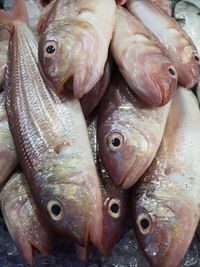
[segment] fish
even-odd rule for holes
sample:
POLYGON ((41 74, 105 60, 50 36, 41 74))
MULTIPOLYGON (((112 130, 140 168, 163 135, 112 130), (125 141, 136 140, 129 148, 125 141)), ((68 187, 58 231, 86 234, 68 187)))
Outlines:
POLYGON ((122 7, 117 7, 116 18, 116 22, 112 40, 111 43, 111 51, 121 73, 129 86, 138 97, 139 98, 150 106, 161 106, 166 104, 170 99, 177 86, 178 77, 175 68, 168 57, 166 52, 162 47, 156 37, 136 18, 130 14, 127 10, 122 7))
MULTIPOLYGON (((200 40, 198 32, 199 31, 200 23, 200 7, 198 1, 193 0, 190 0, 186 1, 181 1, 177 3, 174 10, 174 14, 175 18, 183 29, 193 41, 198 51, 199 54, 200 52, 200 40)), ((198 101, 200 102, 200 85, 199 82, 195 89, 198 101)))
POLYGON ((111 251, 114 246, 123 234, 125 223, 127 221, 128 213, 128 202, 129 192, 128 190, 124 190, 114 185, 103 165, 101 158, 99 156, 99 145, 97 141, 97 116, 93 118, 88 127, 89 136, 94 158, 100 179, 101 188, 102 192, 102 205, 103 213, 102 211, 103 221, 103 232, 101 241, 96 245, 97 249, 104 255, 108 255, 111 251))
POLYGON ((132 93, 119 73, 117 72, 100 104, 97 125, 97 137, 99 145, 99 155, 106 170, 115 185, 127 189, 134 185, 149 166, 153 160, 158 149, 162 138, 170 106, 170 102, 164 106, 152 109, 146 108, 132 93))
POLYGON ((93 88, 93 89, 86 94, 80 99, 80 103, 83 111, 83 113, 86 119, 88 119, 91 115, 94 110, 98 105, 100 101, 104 95, 109 85, 111 76, 112 68, 112 61, 111 57, 109 57, 106 63, 103 76, 100 80, 93 88))
POLYGON ((147 171, 132 191, 132 206, 133 222, 135 226, 136 236, 146 256, 153 267, 165 267, 178 266, 186 253, 194 236, 200 215, 200 197, 200 178, 199 174, 200 170, 200 114, 198 104, 193 92, 183 87, 179 86, 175 93, 171 106, 164 134, 161 145, 153 162, 147 171))
POLYGON ((40 1, 40 4, 44 7, 41 11, 38 21, 37 28, 38 35, 41 35, 44 30, 45 26, 45 22, 51 9, 55 3, 56 1, 57 0, 54 0, 50 1, 40 1))
POLYGON ((54 236, 53 232, 46 224, 41 222, 41 214, 39 214, 34 202, 31 196, 23 173, 19 171, 11 176, 1 190, 0 197, 1 208, 2 212, 6 225, 22 256, 24 260, 27 264, 33 264, 33 256, 34 250, 40 251, 43 255, 47 256, 52 248, 54 243, 54 236))
POLYGON ((0 187, 5 181, 15 168, 17 166, 18 162, 16 151, 12 136, 10 132, 9 125, 8 126, 7 116, 4 104, 4 94, 2 91, 0 94, 0 187))
POLYGON ((7 31, 1 28, 0 29, 0 91, 2 86, 3 81, 5 68, 7 56, 8 46, 9 39, 9 35, 7 31))
POLYGON ((45 22, 39 43, 39 62, 41 70, 47 79, 53 86, 57 94, 60 95, 65 94, 65 85, 72 84, 71 90, 73 91, 74 97, 79 99, 93 88, 103 75, 104 68, 108 55, 108 50, 113 31, 115 20, 115 15, 116 5, 114 0, 99 0, 95 1, 87 0, 72 0, 57 0, 51 9, 45 22))
POLYGON ((83 114, 78 100, 69 95, 67 99, 59 98, 46 80, 42 76, 38 67, 38 54, 37 43, 34 36, 27 26, 27 13, 25 0, 15 0, 12 12, 8 14, 2 11, 0 13, 0 23, 9 27, 12 33, 9 45, 8 59, 5 74, 5 79, 4 86, 6 110, 11 131, 15 144, 20 164, 24 173, 32 195, 35 202, 38 208, 49 223, 54 231, 68 238, 75 243, 82 246, 87 244, 89 237, 94 244, 101 238, 102 228, 102 219, 101 212, 102 201, 99 181, 89 142, 87 128, 83 114))
POLYGON ((172 11, 171 0, 150 0, 150 2, 154 4, 164 11, 167 15, 171 17, 172 15, 172 11))
POLYGON ((196 47, 198 51, 199 54, 200 52, 200 39, 198 33, 198 32, 200 25, 200 8, 194 4, 195 2, 194 0, 194 3, 187 1, 181 1, 177 3, 174 10, 174 14, 175 18, 182 28, 188 35, 192 40, 196 47))
POLYGON ((131 13, 141 20, 144 25, 151 31, 154 33, 161 43, 166 49, 170 58, 176 69, 178 74, 179 83, 185 87, 190 88, 194 87, 197 83, 199 78, 199 74, 200 58, 197 50, 195 46, 189 36, 182 30, 180 26, 175 20, 164 13, 163 11, 153 4, 145 0, 144 1, 134 0, 127 0, 127 7, 131 13))

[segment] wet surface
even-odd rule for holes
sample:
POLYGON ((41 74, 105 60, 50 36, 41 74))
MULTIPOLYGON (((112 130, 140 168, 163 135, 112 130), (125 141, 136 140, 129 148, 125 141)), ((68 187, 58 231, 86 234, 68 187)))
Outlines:
MULTIPOLYGON (((97 252, 95 248, 91 247, 89 251, 89 258, 88 262, 84 263, 77 260, 75 248, 72 244, 63 239, 58 239, 55 247, 51 253, 48 257, 44 257, 40 254, 36 252, 34 266, 37 267, 60 267, 64 266, 69 267, 100 267, 98 266, 107 267, 150 267, 143 255, 142 252, 138 246, 133 229, 126 231, 122 238, 116 245, 109 256, 110 257, 103 257, 97 252)), ((7 230, 6 226, 0 214, 0 267, 23 267, 28 266, 23 264, 23 260, 20 255, 10 235, 7 230)), ((183 262, 182 267, 200 267, 200 239, 196 236, 195 236, 190 248, 183 262)), ((37 19, 37 11, 33 5, 33 0, 28 0, 30 3, 29 9, 31 9, 31 13, 33 17, 33 19, 37 19)), ((5 3, 5 7, 9 7, 12 0, 6 0, 5 3)), ((0 0, 0 6, 3 4, 4 0, 0 0)))
MULTIPOLYGON (((90 249, 88 262, 84 263, 78 261, 75 250, 74 246, 63 239, 58 239, 55 247, 51 253, 48 257, 44 257, 40 254, 36 252, 34 266, 37 267, 61 267, 65 266, 70 267, 136 267, 150 267, 138 246, 133 230, 131 229, 126 232, 123 237, 114 248, 111 253, 109 257, 103 257, 97 252, 95 248, 91 247, 90 249)), ((28 266, 23 264, 23 260, 20 255, 11 237, 8 232, 2 217, 0 217, 0 267, 24 267, 28 266)), ((200 267, 200 244, 197 236, 196 235, 181 267, 200 267)))

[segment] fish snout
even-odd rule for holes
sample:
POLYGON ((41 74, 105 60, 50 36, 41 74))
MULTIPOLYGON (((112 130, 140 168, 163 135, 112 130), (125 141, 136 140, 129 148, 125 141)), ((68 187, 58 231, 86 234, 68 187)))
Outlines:
POLYGON ((189 89, 194 87, 198 82, 200 74, 200 57, 197 51, 191 51, 191 48, 189 47, 187 48, 185 48, 186 53, 183 53, 182 58, 182 63, 183 64, 179 65, 179 69, 177 69, 179 77, 179 82, 184 86, 189 89))
POLYGON ((185 199, 185 203, 182 199, 177 199, 177 202, 173 201, 169 202, 165 201, 168 205, 163 205, 158 202, 157 205, 157 209, 153 212, 142 211, 138 212, 134 220, 136 228, 136 233, 138 240, 144 251, 146 257, 152 266, 159 267, 164 267, 179 266, 180 263, 187 251, 193 238, 198 222, 199 218, 198 213, 198 209, 196 206, 192 211, 191 208, 192 204, 185 199))

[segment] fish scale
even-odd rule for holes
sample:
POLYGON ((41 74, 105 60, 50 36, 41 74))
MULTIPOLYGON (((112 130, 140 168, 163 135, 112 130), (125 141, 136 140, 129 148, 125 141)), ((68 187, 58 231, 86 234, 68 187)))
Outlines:
MULTIPOLYGON (((38 207, 44 215, 55 231, 65 236, 79 245, 84 246, 90 241, 95 245, 101 237, 102 231, 102 205, 101 194, 98 177, 92 155, 86 126, 79 102, 70 95, 62 100, 55 94, 47 81, 43 79, 38 67, 37 45, 32 34, 24 23, 13 21, 13 31, 10 42, 6 74, 5 79, 6 106, 9 116, 9 121, 16 146, 20 162, 26 177, 31 192, 38 207), (59 211, 59 215, 54 213, 54 206, 59 211)), ((21 10, 25 10, 25 0, 17 0, 13 3, 15 8, 20 8, 20 4, 24 6, 21 10)), ((6 18, 6 12, 0 19, 6 18)), ((9 20, 13 17, 9 15, 9 20)), ((7 20, 2 22, 6 24, 7 20)))
MULTIPOLYGON (((26 154, 29 151, 36 151, 36 157, 45 150, 51 147, 58 142, 62 142, 62 139, 57 140, 58 132, 61 133, 60 128, 63 133, 63 137, 68 133, 60 123, 59 117, 55 111, 55 102, 60 103, 55 96, 53 100, 49 95, 43 82, 41 78, 39 80, 37 63, 34 61, 33 55, 36 57, 30 49, 24 37, 26 29, 20 30, 19 28, 19 36, 15 38, 21 42, 18 44, 20 53, 16 54, 15 60, 18 61, 13 65, 22 67, 21 73, 15 76, 16 92, 18 87, 19 89, 18 93, 20 96, 12 99, 20 99, 19 104, 15 103, 20 111, 22 116, 26 116, 28 113, 27 119, 23 118, 20 123, 19 119, 19 126, 22 130, 22 135, 26 135, 25 130, 23 126, 20 125, 25 123, 27 134, 29 137, 29 141, 27 143, 31 146, 24 150, 26 154), (38 136, 38 141, 32 140, 34 145, 30 144, 30 135, 29 135, 30 132, 34 132, 33 136, 38 136), (39 114, 43 114, 45 117, 41 120, 41 116, 39 121, 34 111, 39 112, 39 114), (23 50, 19 48, 23 46, 27 48, 26 53, 22 52, 23 50), (31 80, 27 80, 28 71, 32 78, 31 80), (22 88, 28 88, 28 90, 23 91, 22 88), (31 105, 31 113, 28 111, 31 105), (24 99, 24 104, 21 103, 22 99, 24 99), (45 102, 44 102, 39 99, 45 99, 45 102), (21 76, 22 80, 19 77, 17 81, 16 78, 21 76), (36 142, 38 144, 34 150, 36 142), (26 109, 22 112, 23 107, 26 109), (40 90, 36 90, 37 87, 40 90), (30 103, 27 107, 27 103, 30 103), (46 134, 44 136, 40 134, 46 134), (30 125, 33 123, 33 126, 30 125)), ((15 53, 17 53, 17 47, 15 53)))
POLYGON ((57 93, 60 94, 64 93, 70 87, 73 91, 75 97, 80 98, 91 90, 95 86, 102 76, 104 68, 108 55, 109 44, 112 37, 112 32, 114 25, 116 4, 114 0, 107 1, 103 0, 94 1, 83 0, 79 1, 55 1, 48 15, 44 13, 40 20, 41 32, 39 47, 39 62, 42 70, 47 79, 53 84, 57 93), (48 47, 55 48, 55 53, 49 53, 47 49, 48 47), (108 10, 105 14, 104 10, 105 6, 108 10), (97 51, 102 56, 96 56, 97 51))
POLYGON ((185 254, 193 238, 200 215, 200 180, 199 176, 200 164, 200 153, 199 149, 200 143, 200 117, 198 104, 192 92, 183 87, 179 86, 176 91, 173 99, 162 141, 156 156, 149 168, 141 178, 136 186, 133 190, 132 196, 133 214, 137 237, 148 259, 153 266, 160 266, 164 267, 173 266, 178 266, 185 254), (143 226, 142 220, 147 226, 143 226))

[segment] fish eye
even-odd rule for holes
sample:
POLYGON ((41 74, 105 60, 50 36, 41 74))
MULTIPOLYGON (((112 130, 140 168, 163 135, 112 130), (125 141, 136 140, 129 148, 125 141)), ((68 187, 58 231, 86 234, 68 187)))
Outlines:
POLYGON ((200 60, 199 55, 195 55, 194 57, 195 61, 199 62, 200 60))
POLYGON ((61 219, 63 215, 62 210, 60 203, 56 200, 49 200, 47 204, 47 209, 50 216, 53 220, 57 221, 61 219))
POLYGON ((169 73, 173 76, 174 76, 176 75, 176 71, 172 66, 168 68, 169 73))
POLYGON ((121 214, 120 200, 115 198, 114 198, 112 199, 111 199, 108 205, 108 213, 109 213, 111 217, 115 218, 119 218, 121 214))
POLYGON ((50 57, 54 56, 57 50, 57 43, 54 41, 50 41, 46 43, 44 50, 44 54, 46 57, 50 57))
POLYGON ((151 220, 148 214, 144 213, 142 213, 138 215, 137 220, 137 224, 141 233, 144 235, 149 234, 149 233, 151 230, 151 220))
POLYGON ((109 147, 112 152, 116 152, 117 151, 121 148, 123 140, 123 136, 119 133, 114 133, 110 134, 107 138, 107 142, 109 147))

